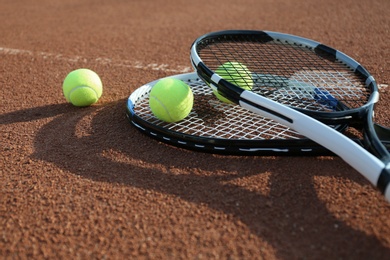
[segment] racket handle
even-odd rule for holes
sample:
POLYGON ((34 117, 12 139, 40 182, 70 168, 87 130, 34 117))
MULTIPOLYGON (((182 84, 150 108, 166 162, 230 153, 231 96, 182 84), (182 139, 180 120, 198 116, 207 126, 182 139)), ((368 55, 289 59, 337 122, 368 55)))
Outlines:
POLYGON ((389 184, 384 193, 384 194, 387 201, 390 202, 390 186, 389 184))

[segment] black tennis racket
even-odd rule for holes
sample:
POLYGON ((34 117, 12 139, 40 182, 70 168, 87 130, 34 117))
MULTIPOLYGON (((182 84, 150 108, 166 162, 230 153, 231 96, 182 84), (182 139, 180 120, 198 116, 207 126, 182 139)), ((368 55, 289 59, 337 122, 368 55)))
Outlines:
MULTIPOLYGON (((278 156, 285 155, 313 156, 318 155, 334 155, 332 152, 289 128, 279 123, 249 111, 239 106, 223 103, 214 96, 210 87, 198 77, 197 73, 189 73, 169 77, 180 79, 189 85, 194 95, 194 103, 193 110, 187 118, 177 123, 166 123, 156 118, 152 113, 149 107, 149 92, 158 80, 146 84, 140 87, 129 96, 127 104, 127 114, 132 124, 145 134, 158 140, 172 145, 193 150, 218 154, 278 156)), ((382 139, 390 150, 390 130, 386 128, 382 128, 382 139)), ((331 126, 340 131, 345 131, 346 124, 331 126)), ((363 144, 362 140, 355 138, 356 143, 363 144)))
POLYGON ((231 101, 253 112, 287 126, 332 151, 343 159, 364 176, 383 193, 390 202, 390 189, 388 188, 390 180, 390 155, 386 148, 379 139, 372 121, 374 105, 379 100, 379 94, 375 80, 364 67, 348 56, 334 49, 314 41, 291 35, 279 33, 262 31, 222 31, 208 34, 196 39, 191 48, 191 61, 199 76, 221 95, 231 101), (365 149, 349 138, 322 122, 335 125, 345 123, 358 129, 363 129, 365 149), (221 65, 233 62, 241 64, 232 71, 226 70, 225 74, 236 77, 241 77, 240 84, 227 79, 225 75, 219 75, 214 71, 221 71, 221 65), (249 83, 248 77, 253 78, 249 83))

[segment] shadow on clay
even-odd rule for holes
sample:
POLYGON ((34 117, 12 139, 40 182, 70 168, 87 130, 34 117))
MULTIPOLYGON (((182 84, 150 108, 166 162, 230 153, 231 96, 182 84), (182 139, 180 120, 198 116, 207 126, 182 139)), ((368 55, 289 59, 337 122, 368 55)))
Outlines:
MULTIPOLYGON (((313 238, 312 245, 322 245, 324 252, 317 248, 312 249, 314 255, 320 256, 357 258, 369 258, 390 255, 390 249, 383 246, 378 239, 361 231, 352 228, 336 218, 317 197, 312 178, 317 175, 332 176, 330 172, 320 170, 303 173, 298 166, 289 165, 289 170, 277 168, 283 163, 298 164, 294 162, 295 158, 217 156, 179 149, 159 143, 143 135, 128 123, 125 113, 125 99, 113 103, 80 109, 64 104, 33 108, 9 113, 0 116, 0 125, 55 117, 52 121, 44 125, 36 134, 34 145, 34 158, 52 163, 63 169, 88 179, 122 184, 173 195, 190 202, 206 205, 211 208, 233 216, 238 220, 246 224, 253 234, 268 241, 276 251, 277 257, 287 258, 292 249, 310 247, 301 243, 299 237, 306 236, 313 238), (237 185, 233 182, 242 178, 264 177, 267 172, 271 172, 268 183, 264 184, 269 190, 268 194, 262 194, 237 185), (345 240, 343 246, 332 241, 332 237, 339 237, 335 241, 345 240), (290 187, 299 178, 299 185, 290 187), (359 250, 363 244, 366 251, 359 250), (367 247, 372 249, 367 253, 367 247), (267 215, 268 211, 272 216, 267 215)), ((365 183, 364 179, 350 175, 347 177, 358 183, 365 183)), ((323 170, 334 161, 321 161, 323 170)))

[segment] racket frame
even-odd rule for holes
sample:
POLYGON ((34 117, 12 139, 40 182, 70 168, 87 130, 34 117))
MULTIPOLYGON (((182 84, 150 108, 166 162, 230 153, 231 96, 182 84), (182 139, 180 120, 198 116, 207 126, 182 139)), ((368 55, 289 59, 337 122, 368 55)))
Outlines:
MULTIPOLYGON (((148 136, 165 143, 179 147, 196 151, 218 154, 233 155, 262 156, 328 156, 335 155, 334 153, 307 138, 295 139, 229 139, 209 137, 204 137, 172 130, 166 127, 155 124, 144 118, 138 114, 135 108, 139 99, 142 99, 149 95, 150 89, 161 79, 157 79, 140 87, 129 96, 126 106, 126 115, 132 125, 140 131, 148 136)), ((168 77, 179 79, 185 82, 199 78, 194 71, 193 73, 188 73, 170 76, 168 77)), ((343 131, 347 128, 346 124, 333 126, 338 131, 343 131)))
POLYGON ((269 31, 237 30, 227 30, 209 33, 202 36, 195 40, 191 48, 191 59, 192 65, 197 72, 200 78, 206 82, 214 85, 214 89, 218 91, 223 96, 235 103, 239 104, 241 92, 245 91, 241 88, 230 83, 208 68, 199 57, 198 52, 205 44, 198 44, 205 41, 208 45, 208 42, 218 41, 222 40, 226 41, 227 35, 231 38, 246 36, 248 41, 261 41, 265 43, 271 41, 275 41, 283 43, 295 44, 301 46, 305 46, 324 58, 334 60, 342 60, 355 74, 365 78, 365 84, 371 90, 371 94, 366 104, 358 108, 328 112, 322 111, 314 111, 297 108, 293 108, 299 111, 329 125, 334 125, 346 123, 358 127, 364 127, 361 123, 365 119, 363 110, 368 111, 370 106, 379 101, 379 93, 377 85, 373 76, 359 63, 344 53, 313 40, 289 34, 269 31), (216 86, 215 82, 219 82, 218 87, 216 86))
POLYGON ((272 119, 293 129, 330 150, 336 154, 358 171, 384 194, 385 198, 390 202, 390 171, 389 154, 380 141, 374 129, 372 121, 374 105, 379 99, 379 92, 374 78, 358 63, 347 55, 332 48, 311 40, 287 34, 265 31, 231 30, 211 33, 200 37, 195 40, 191 48, 191 61, 200 78, 209 84, 211 88, 229 100, 255 113, 272 119), (322 57, 329 58, 343 62, 359 76, 364 77, 366 86, 371 89, 371 95, 366 104, 361 107, 344 111, 337 111, 333 113, 302 110, 292 108, 237 86, 224 79, 205 65, 198 53, 207 45, 216 41, 238 37, 245 37, 245 41, 268 42, 273 40, 306 46, 322 57), (369 148, 374 150, 369 152, 341 133, 324 124, 329 120, 333 124, 337 122, 348 122, 364 126, 364 138, 369 148), (362 118, 366 123, 361 123, 362 118))

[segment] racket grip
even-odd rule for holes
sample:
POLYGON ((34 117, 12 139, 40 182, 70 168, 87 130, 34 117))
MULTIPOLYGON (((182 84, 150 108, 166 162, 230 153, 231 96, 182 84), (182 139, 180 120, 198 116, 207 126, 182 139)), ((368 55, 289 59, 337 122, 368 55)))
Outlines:
POLYGON ((384 194, 387 201, 390 202, 390 190, 389 185, 384 194))
POLYGON ((387 201, 390 202, 390 164, 390 162, 382 172, 379 177, 378 181, 377 186, 379 189, 384 195, 387 201))

